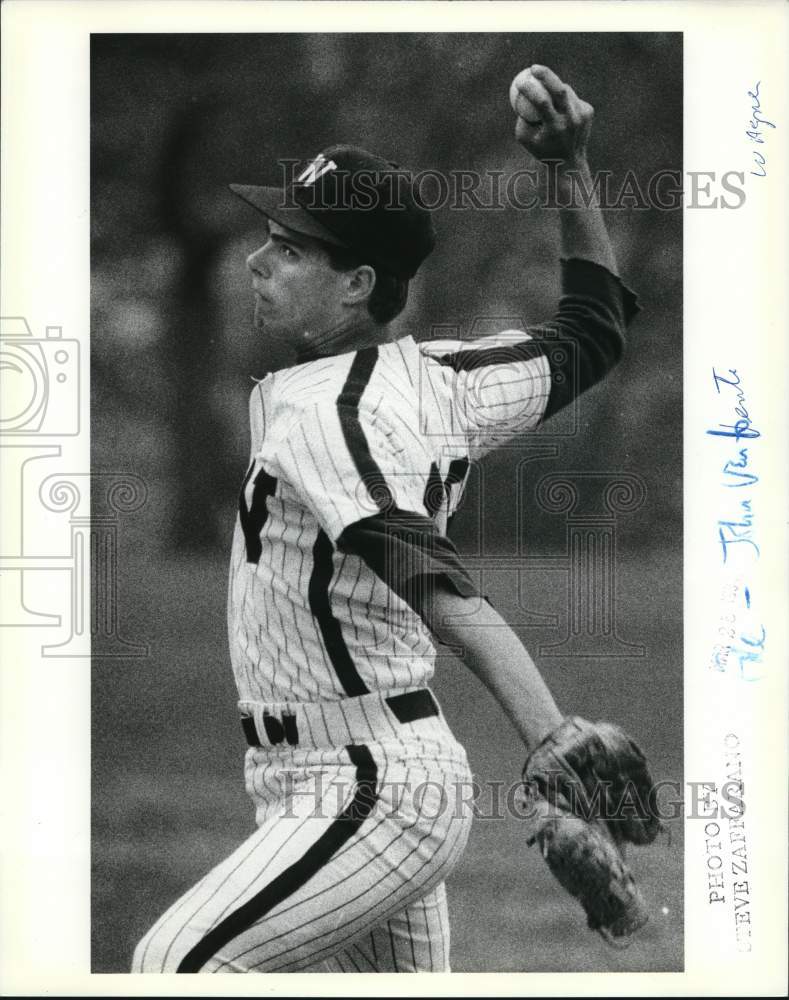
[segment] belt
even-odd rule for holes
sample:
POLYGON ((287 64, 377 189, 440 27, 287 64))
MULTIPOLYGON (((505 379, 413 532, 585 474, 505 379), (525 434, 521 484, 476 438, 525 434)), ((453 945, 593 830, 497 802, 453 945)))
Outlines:
POLYGON ((239 702, 242 713, 241 723, 248 744, 254 748, 283 746, 330 747, 342 746, 352 743, 364 743, 392 737, 400 739, 404 734, 401 727, 432 717, 443 719, 437 702, 429 689, 423 688, 393 695, 387 695, 377 692, 336 701, 315 703, 293 702, 273 703, 239 702))

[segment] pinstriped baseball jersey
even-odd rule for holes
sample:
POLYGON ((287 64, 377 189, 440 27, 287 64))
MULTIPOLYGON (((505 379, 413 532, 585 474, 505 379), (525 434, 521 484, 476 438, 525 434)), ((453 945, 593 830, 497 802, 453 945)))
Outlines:
POLYGON ((470 462, 517 433, 527 432, 601 378, 621 355, 623 329, 636 308, 634 295, 603 267, 576 259, 563 262, 563 299, 552 323, 473 341, 430 341, 418 345, 412 338, 312 361, 268 376, 257 385, 250 398, 252 456, 240 497, 231 561, 228 612, 231 659, 241 702, 330 701, 377 691, 396 691, 426 685, 433 674, 435 649, 420 617, 416 581, 441 574, 464 597, 478 593, 444 532, 461 499, 470 462))
MULTIPOLYGON (((411 339, 307 363, 269 376, 257 385, 250 398, 252 457, 239 502, 230 573, 229 628, 231 655, 240 699, 270 702, 336 699, 378 690, 394 691, 427 685, 432 675, 435 653, 429 633, 392 577, 418 570, 426 537, 430 553, 462 594, 475 590, 443 533, 462 496, 470 461, 497 435, 536 426, 545 409, 549 388, 548 363, 539 350, 514 362, 506 353, 529 342, 526 333, 510 332, 487 343, 487 350, 502 349, 505 355, 484 368, 457 371, 444 359, 458 356, 458 345, 447 341, 418 345, 411 339), (396 519, 403 513, 416 546, 387 547, 378 565, 363 544, 354 545, 353 525, 396 519)), ((483 347, 471 345, 481 359, 483 347)))
POLYGON ((602 377, 619 357, 625 325, 635 310, 635 297, 606 269, 582 260, 564 262, 562 301, 552 323, 473 342, 403 340, 304 363, 269 376, 257 385, 250 398, 251 460, 240 495, 230 571, 228 616, 231 656, 247 740, 246 784, 256 808, 257 832, 170 907, 139 944, 134 955, 134 971, 270 972, 315 969, 324 963, 343 971, 449 971, 449 938, 444 880, 460 858, 472 818, 465 794, 446 809, 439 806, 471 783, 466 757, 426 686, 433 672, 434 650, 420 614, 420 580, 440 577, 466 597, 478 593, 444 531, 461 498, 470 461, 517 433, 531 429, 602 377))

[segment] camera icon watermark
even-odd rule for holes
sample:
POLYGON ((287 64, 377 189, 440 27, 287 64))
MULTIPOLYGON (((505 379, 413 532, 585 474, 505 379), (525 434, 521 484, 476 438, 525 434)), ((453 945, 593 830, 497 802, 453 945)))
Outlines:
POLYGON ((543 437, 572 437, 579 432, 578 404, 580 372, 577 344, 548 325, 539 327, 525 324, 519 316, 476 317, 467 336, 462 336, 459 326, 439 325, 432 328, 431 339, 420 344, 420 351, 434 362, 430 375, 421 368, 419 392, 420 429, 426 437, 438 437, 457 444, 468 442, 484 450, 506 446, 523 433, 536 433, 543 437), (441 407, 437 401, 436 382, 450 391, 450 403, 441 407), (436 420, 436 406, 442 411, 436 420))
POLYGON ((24 317, 5 317, 0 320, 0 436, 76 436, 80 429, 80 346, 77 340, 63 338, 61 326, 47 326, 44 338, 34 336, 24 317))
POLYGON ((140 510, 148 498, 147 486, 139 477, 128 473, 97 473, 79 468, 79 456, 70 455, 68 468, 63 470, 64 456, 80 451, 81 357, 79 340, 64 337, 61 326, 47 326, 43 337, 34 336, 25 317, 0 317, 0 454, 3 482, 3 516, 0 526, 0 628, 67 628, 67 633, 40 646, 43 657, 132 657, 148 655, 147 644, 128 641, 119 634, 118 598, 118 533, 120 516, 140 510))

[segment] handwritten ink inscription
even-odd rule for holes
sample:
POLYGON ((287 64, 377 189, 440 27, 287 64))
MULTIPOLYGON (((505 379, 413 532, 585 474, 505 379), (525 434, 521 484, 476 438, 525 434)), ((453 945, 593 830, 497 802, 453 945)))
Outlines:
MULTIPOLYGON (((737 444, 744 440, 752 440, 761 437, 760 432, 753 424, 740 377, 735 369, 728 369, 724 375, 712 369, 717 394, 728 391, 732 393, 733 417, 729 417, 730 423, 720 423, 714 428, 706 430, 708 435, 731 439, 737 444)), ((717 522, 723 561, 727 562, 731 547, 737 545, 749 547, 758 559, 759 547, 754 539, 755 519, 752 497, 737 497, 728 515, 717 522)), ((758 484, 758 477, 753 470, 748 446, 732 449, 722 468, 725 486, 732 488, 741 488, 758 484)))
MULTIPOLYGON (((764 117, 761 106, 761 99, 760 95, 761 81, 757 81, 752 90, 748 91, 748 96, 751 100, 751 118, 748 129, 746 129, 746 135, 751 142, 758 145, 764 145, 767 133, 763 130, 770 128, 775 129, 776 125, 764 117)), ((752 149, 753 166, 757 169, 749 171, 753 176, 762 177, 767 177, 767 160, 764 150, 752 149)))
POLYGON ((724 399, 727 411, 722 420, 706 431, 708 435, 719 440, 724 449, 721 465, 721 486, 726 491, 723 495, 724 513, 718 518, 717 528, 723 566, 729 567, 730 562, 739 564, 740 572, 736 578, 725 586, 721 594, 722 611, 717 630, 717 638, 709 663, 710 669, 728 673, 734 667, 741 680, 753 681, 761 678, 767 632, 754 606, 753 592, 744 575, 760 558, 755 505, 755 491, 759 483, 754 452, 755 443, 763 435, 755 425, 741 377, 735 368, 719 371, 713 368, 712 375, 717 395, 724 399))

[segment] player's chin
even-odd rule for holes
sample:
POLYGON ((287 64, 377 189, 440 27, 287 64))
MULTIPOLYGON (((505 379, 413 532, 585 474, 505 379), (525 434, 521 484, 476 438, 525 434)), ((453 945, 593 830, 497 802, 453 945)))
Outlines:
POLYGON ((269 346, 291 348, 294 340, 294 332, 291 322, 282 322, 272 310, 262 310, 256 305, 254 317, 254 325, 255 331, 269 346))
POLYGON ((276 335, 279 325, 275 311, 269 301, 256 298, 255 302, 253 323, 256 330, 269 336, 276 335))

